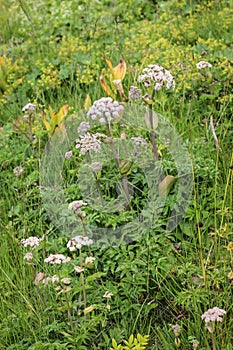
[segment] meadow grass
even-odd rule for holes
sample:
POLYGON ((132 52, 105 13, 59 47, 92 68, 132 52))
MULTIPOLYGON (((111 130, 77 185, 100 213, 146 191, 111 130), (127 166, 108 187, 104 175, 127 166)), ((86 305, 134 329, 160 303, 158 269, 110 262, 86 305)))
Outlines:
MULTIPOLYGON (((2 30, 0 38, 0 86, 1 200, 0 311, 0 349, 36 350, 49 349, 173 349, 232 349, 233 335, 232 304, 233 267, 232 252, 233 248, 232 199, 233 186, 232 119, 232 61, 233 7, 232 1, 137 1, 114 1, 0 0, 0 26, 2 30), (65 121, 72 117, 76 120, 66 132, 76 140, 72 128, 93 102, 108 94, 101 87, 99 77, 102 72, 105 76, 105 82, 115 90, 105 57, 109 58, 115 67, 123 57, 128 67, 122 84, 127 98, 130 86, 137 85, 146 93, 146 89, 136 81, 142 70, 150 64, 162 65, 172 73, 177 87, 173 90, 156 92, 152 108, 175 128, 191 159, 193 186, 190 203, 179 225, 171 231, 166 230, 167 221, 177 200, 177 188, 173 182, 161 215, 154 220, 154 207, 144 209, 147 197, 152 195, 144 173, 140 166, 127 160, 117 165, 114 159, 107 159, 101 171, 96 173, 102 193, 109 206, 109 211, 94 210, 91 206, 85 206, 78 212, 79 226, 75 226, 78 217, 70 216, 69 204, 80 199, 87 200, 83 195, 90 183, 85 179, 79 184, 82 158, 79 153, 62 163, 56 160, 65 155, 64 148, 76 152, 74 143, 66 141, 62 132, 56 136, 55 128, 65 131, 62 121, 50 122, 59 110, 65 121), (140 240, 133 226, 126 233, 132 234, 131 244, 120 244, 113 247, 81 244, 81 248, 71 252, 66 245, 71 238, 65 228, 90 234, 87 224, 107 228, 111 232, 132 221, 141 210, 145 228, 140 240), (43 194, 43 161, 50 144, 56 151, 50 161, 46 181, 56 185, 62 184, 66 201, 59 208, 60 192, 43 194), (121 180, 125 177, 134 192, 131 211, 124 208, 112 209, 120 190, 114 185, 125 186, 121 180), (214 307, 226 310, 222 322, 216 322, 213 334, 206 328, 201 314, 214 307), (45 258, 58 253, 71 258, 71 262, 56 264, 45 263, 45 258), (42 239, 38 247, 24 247, 21 240, 34 236, 42 239), (46 209, 43 198, 48 198, 52 215, 62 217, 58 227, 46 209), (22 113, 22 108, 28 103, 36 104, 35 111, 22 113), (195 64, 201 61, 209 62, 213 67, 199 70, 195 64), (33 260, 25 260, 24 255, 33 251, 33 260), (176 325, 180 327, 176 333, 172 327, 176 325), (48 281, 55 275, 58 281, 48 281), (43 115, 49 124, 46 129, 43 115), (214 140, 213 128, 219 143, 214 140)), ((132 123, 115 125, 108 136, 120 138, 142 136, 150 143, 150 133, 133 119, 132 123)), ((164 174, 177 177, 178 170, 164 142, 157 138, 157 147, 164 174)), ((116 98, 125 106, 135 106, 116 93, 116 98)), ((96 132, 107 133, 103 124, 95 128, 96 132)), ((145 106, 141 100, 137 108, 145 106)))

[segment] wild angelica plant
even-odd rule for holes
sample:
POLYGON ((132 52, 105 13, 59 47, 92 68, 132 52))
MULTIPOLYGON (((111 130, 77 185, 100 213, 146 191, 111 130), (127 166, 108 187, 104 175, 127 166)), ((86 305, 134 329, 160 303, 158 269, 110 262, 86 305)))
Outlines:
MULTIPOLYGON (((150 91, 150 94, 147 93, 144 97, 142 97, 145 102, 149 107, 149 123, 151 131, 150 130, 152 148, 153 150, 155 161, 158 161, 158 152, 156 142, 156 138, 154 129, 156 128, 154 121, 154 115, 152 107, 156 103, 155 98, 155 92, 164 88, 167 90, 175 88, 175 82, 173 77, 171 73, 163 67, 155 64, 150 64, 148 67, 144 68, 138 78, 138 82, 143 84, 146 89, 150 91)), ((132 95, 132 89, 134 95, 139 96, 139 91, 131 88, 131 92, 128 93, 132 95)))
POLYGON ((226 314, 226 311, 217 307, 215 307, 213 308, 208 310, 202 314, 201 319, 205 321, 205 323, 206 329, 210 332, 211 336, 212 344, 212 349, 215 350, 216 350, 216 346, 215 341, 214 334, 216 327, 217 322, 222 322, 222 316, 226 314))

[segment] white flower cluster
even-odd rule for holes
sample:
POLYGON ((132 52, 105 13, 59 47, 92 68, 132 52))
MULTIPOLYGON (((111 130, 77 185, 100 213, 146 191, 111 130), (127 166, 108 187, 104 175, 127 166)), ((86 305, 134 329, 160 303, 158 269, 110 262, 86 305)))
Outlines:
POLYGON ((79 266, 74 266, 74 270, 78 273, 80 273, 84 272, 84 268, 79 266))
POLYGON ((210 322, 214 322, 216 321, 218 322, 222 322, 222 317, 220 317, 227 313, 226 312, 224 309, 221 309, 217 307, 213 307, 215 308, 209 309, 201 316, 202 321, 203 320, 205 320, 206 323, 210 322))
POLYGON ((114 101, 112 98, 108 97, 104 97, 100 99, 95 101, 93 105, 89 110, 87 113, 87 116, 92 118, 90 119, 94 120, 94 121, 98 119, 101 124, 109 123, 122 114, 124 110, 124 107, 118 101, 114 101))
POLYGON ((30 253, 26 253, 24 257, 25 260, 29 261, 33 260, 33 256, 32 252, 28 252, 30 253))
POLYGON ((87 203, 81 200, 76 200, 78 201, 74 201, 69 204, 68 208, 69 210, 73 209, 74 211, 78 211, 82 206, 86 206, 87 204, 87 203))
POLYGON ((26 111, 30 111, 28 112, 31 113, 35 111, 36 105, 31 103, 26 104, 22 109, 22 112, 26 111))
POLYGON ((196 66, 198 69, 211 68, 212 66, 209 62, 203 61, 201 61, 197 63, 196 66))
MULTIPOLYGON (((26 239, 22 239, 21 241, 24 246, 24 247, 31 246, 29 247, 34 248, 38 246, 39 246, 39 245, 42 240, 42 239, 39 238, 35 236, 32 236, 26 239)), ((27 259, 26 256, 25 259, 27 259)))
POLYGON ((67 151, 65 154, 65 158, 69 160, 73 155, 73 152, 71 151, 67 151))
POLYGON ((91 256, 87 256, 89 257, 86 257, 85 261, 85 265, 92 265, 94 263, 95 259, 95 258, 91 256))
POLYGON ((19 176, 23 174, 24 174, 24 168, 23 170, 22 166, 18 166, 13 169, 14 175, 18 177, 19 176))
POLYGON ((92 134, 92 135, 88 133, 84 135, 81 135, 79 139, 76 139, 76 148, 80 148, 80 155, 84 155, 89 151, 93 150, 94 152, 98 152, 101 148, 101 141, 97 138, 100 137, 106 137, 106 135, 100 133, 92 134))
POLYGON ((69 240, 67 244, 67 249, 68 247, 70 251, 75 251, 76 249, 80 249, 84 246, 91 246, 93 244, 93 240, 88 238, 87 236, 75 236, 69 240))
POLYGON ((136 100, 141 98, 142 96, 142 92, 140 88, 139 90, 139 88, 135 86, 131 86, 129 92, 129 100, 136 100))
POLYGON ((142 74, 138 76, 138 81, 139 83, 143 83, 145 87, 150 87, 153 83, 155 91, 156 90, 160 90, 165 85, 166 89, 170 89, 175 87, 175 82, 173 77, 171 73, 163 67, 158 65, 152 64, 150 64, 147 68, 143 69, 142 74))
POLYGON ((176 324, 172 326, 173 334, 174 332, 175 337, 179 337, 179 336, 181 332, 181 327, 177 324, 176 324))
POLYGON ((42 283, 46 285, 50 282, 53 284, 57 282, 59 282, 59 277, 56 275, 55 275, 51 277, 47 277, 43 278, 42 283))
POLYGON ((51 277, 46 277, 42 279, 42 283, 46 285, 49 283, 56 284, 54 283, 60 282, 64 284, 69 285, 71 283, 71 279, 67 277, 61 279, 56 275, 55 275, 51 277))
POLYGON ((82 121, 84 122, 81 122, 78 128, 78 133, 81 134, 85 134, 90 127, 90 123, 88 122, 82 121))
POLYGON ((111 298, 113 295, 113 293, 108 291, 107 290, 103 296, 104 298, 111 299, 111 298))
POLYGON ((138 136, 140 137, 132 137, 131 139, 134 143, 134 144, 138 146, 140 145, 145 146, 143 145, 147 145, 147 144, 146 140, 142 137, 138 136))
POLYGON ((66 257, 62 254, 50 254, 52 255, 48 255, 50 256, 43 261, 51 264, 59 264, 68 262, 72 259, 68 257, 68 258, 66 257))

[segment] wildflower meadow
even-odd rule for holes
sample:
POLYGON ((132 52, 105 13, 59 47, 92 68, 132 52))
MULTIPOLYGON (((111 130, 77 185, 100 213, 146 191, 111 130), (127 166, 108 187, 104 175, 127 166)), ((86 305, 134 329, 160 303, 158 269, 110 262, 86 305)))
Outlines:
POLYGON ((233 350, 233 119, 232 91, 233 87, 233 0, 149 0, 145 1, 133 0, 0 0, 0 129, 1 159, 0 278, 0 350, 91 350, 176 350, 233 350))

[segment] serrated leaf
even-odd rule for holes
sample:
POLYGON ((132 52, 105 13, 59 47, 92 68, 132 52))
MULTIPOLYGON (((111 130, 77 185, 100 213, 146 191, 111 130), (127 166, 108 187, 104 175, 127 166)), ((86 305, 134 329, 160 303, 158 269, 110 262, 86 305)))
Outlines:
POLYGON ((176 180, 177 178, 173 176, 169 175, 167 175, 159 185, 158 188, 159 196, 166 196, 168 195, 170 191, 172 186, 176 180))
POLYGON ((151 110, 151 112, 149 110, 145 113, 144 118, 144 119, 146 126, 150 129, 151 129, 155 130, 158 126, 158 114, 151 110), (151 114, 152 112, 152 117, 151 119, 151 114))
POLYGON ((104 272, 97 272, 93 274, 89 276, 88 276, 85 278, 86 282, 90 282, 95 280, 101 277, 106 275, 106 273, 104 272))

